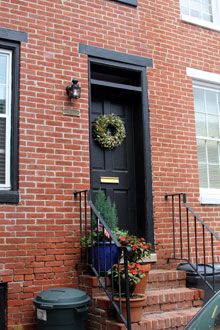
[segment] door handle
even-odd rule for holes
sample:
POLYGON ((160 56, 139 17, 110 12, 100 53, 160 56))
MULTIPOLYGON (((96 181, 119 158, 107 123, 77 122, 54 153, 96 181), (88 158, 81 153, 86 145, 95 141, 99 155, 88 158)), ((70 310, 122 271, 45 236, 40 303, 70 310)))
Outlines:
POLYGON ((119 184, 119 177, 102 177, 101 175, 100 180, 100 182, 103 183, 115 184, 119 184))

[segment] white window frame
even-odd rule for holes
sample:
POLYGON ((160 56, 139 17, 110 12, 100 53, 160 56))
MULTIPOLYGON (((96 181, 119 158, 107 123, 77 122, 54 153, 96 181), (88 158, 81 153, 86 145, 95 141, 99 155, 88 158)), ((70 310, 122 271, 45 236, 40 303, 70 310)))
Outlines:
MULTIPOLYGON (((213 89, 217 88, 216 89, 220 90, 220 74, 217 74, 199 70, 191 68, 187 68, 186 70, 187 76, 188 76, 192 77, 193 81, 193 86, 202 86, 202 85, 208 89, 210 87, 213 89)), ((201 204, 220 204, 220 189, 200 188, 200 195, 199 200, 201 204)))
POLYGON ((6 95, 5 114, 0 114, 0 118, 5 118, 6 120, 6 134, 5 155, 5 184, 0 184, 0 189, 3 190, 7 190, 11 189, 11 180, 10 176, 11 170, 11 105, 12 83, 12 52, 13 51, 9 50, 0 49, 0 54, 6 55, 7 57, 6 79, 6 95))
POLYGON ((205 28, 217 31, 220 31, 220 1, 218 0, 211 0, 212 4, 212 8, 213 22, 211 22, 201 19, 189 15, 183 14, 181 14, 181 20, 195 25, 201 26, 205 28))

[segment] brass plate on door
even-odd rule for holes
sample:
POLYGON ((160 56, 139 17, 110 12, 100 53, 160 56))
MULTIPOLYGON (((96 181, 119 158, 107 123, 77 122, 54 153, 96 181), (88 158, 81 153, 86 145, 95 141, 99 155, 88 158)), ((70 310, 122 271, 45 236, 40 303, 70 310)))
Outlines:
POLYGON ((119 177, 100 177, 100 182, 103 183, 115 184, 119 184, 119 177))

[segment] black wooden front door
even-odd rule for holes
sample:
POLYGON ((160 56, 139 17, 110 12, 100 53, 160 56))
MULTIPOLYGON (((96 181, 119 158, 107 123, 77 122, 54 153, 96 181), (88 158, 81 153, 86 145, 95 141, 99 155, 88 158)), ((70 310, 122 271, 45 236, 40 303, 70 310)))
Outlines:
POLYGON ((130 233, 137 233, 136 191, 135 162, 134 134, 133 119, 134 106, 132 100, 127 91, 105 89, 105 90, 93 87, 92 93, 90 117, 92 131, 92 124, 97 117, 101 115, 114 113, 120 117, 124 122, 126 130, 126 137, 120 146, 112 150, 109 150, 101 147, 93 138, 91 132, 90 137, 91 180, 91 187, 94 194, 100 188, 105 191, 106 195, 110 197, 116 204, 119 221, 119 227, 122 229, 128 229, 130 233), (103 177, 111 177, 118 178, 118 183, 101 183, 103 177))

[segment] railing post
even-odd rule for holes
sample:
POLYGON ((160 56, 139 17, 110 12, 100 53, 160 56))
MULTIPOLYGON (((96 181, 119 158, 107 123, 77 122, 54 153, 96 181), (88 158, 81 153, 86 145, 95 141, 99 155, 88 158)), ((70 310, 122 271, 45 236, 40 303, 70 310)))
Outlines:
POLYGON ((130 294, 129 285, 128 268, 128 253, 126 247, 124 250, 124 262, 125 272, 126 290, 126 303, 127 321, 127 329, 130 330, 131 328, 130 311, 130 294))
POLYGON ((213 287, 214 293, 216 292, 215 287, 215 272, 214 265, 215 267, 214 262, 214 252, 213 239, 213 235, 211 232, 211 242, 212 256, 212 261, 213 275, 213 287))
POLYGON ((190 242, 189 227, 189 212, 187 208, 186 211, 187 225, 187 238, 188 252, 188 258, 186 259, 190 260, 190 242))
POLYGON ((198 252, 197 237, 197 227, 196 218, 194 215, 194 227, 195 241, 195 245, 196 261, 196 270, 198 273, 198 252))
POLYGON ((206 247, 205 243, 206 245, 205 240, 205 229, 203 224, 202 226, 203 242, 203 257, 204 265, 204 269, 205 281, 207 276, 206 271, 206 247))
POLYGON ((183 257, 183 251, 182 236, 182 217, 181 202, 181 194, 179 194, 179 215, 180 231, 180 242, 181 256, 181 260, 183 257))
POLYGON ((174 196, 172 196, 172 217, 173 233, 173 250, 174 258, 176 258, 176 254, 175 241, 175 218, 174 203, 174 196))

